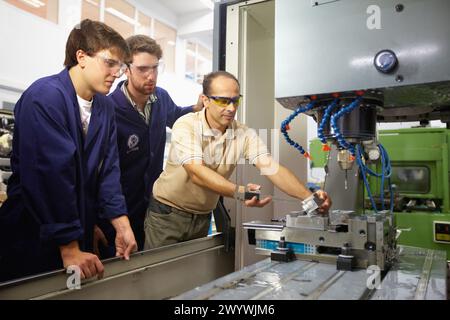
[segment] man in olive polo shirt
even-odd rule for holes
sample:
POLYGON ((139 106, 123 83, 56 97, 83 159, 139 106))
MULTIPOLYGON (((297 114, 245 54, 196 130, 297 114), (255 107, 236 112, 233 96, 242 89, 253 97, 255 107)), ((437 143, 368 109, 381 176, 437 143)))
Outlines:
MULTIPOLYGON (((203 82, 203 103, 205 107, 202 111, 188 114, 178 119, 172 130, 172 141, 166 168, 154 184, 153 191, 145 221, 145 250, 179 242, 207 236, 210 224, 211 212, 216 206, 220 196, 235 198, 243 198, 243 193, 247 190, 254 191, 260 189, 259 185, 249 183, 246 187, 237 185, 228 180, 240 160, 244 159, 253 164, 281 190, 291 196, 302 200, 310 196, 311 192, 297 179, 293 173, 273 160, 265 145, 253 129, 248 128, 234 119, 240 100, 240 88, 238 80, 230 73, 223 71, 218 71, 206 75, 203 82)), ((250 200, 245 200, 245 205, 251 207, 263 207, 271 201, 270 196, 259 200, 255 196, 250 200)), ((318 196, 323 200, 318 212, 326 212, 332 203, 325 192, 317 191, 318 196)))

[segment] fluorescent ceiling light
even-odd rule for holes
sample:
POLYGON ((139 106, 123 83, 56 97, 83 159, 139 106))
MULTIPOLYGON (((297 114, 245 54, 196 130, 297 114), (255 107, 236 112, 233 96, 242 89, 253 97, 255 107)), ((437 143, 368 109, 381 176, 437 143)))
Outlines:
POLYGON ((191 56, 195 57, 196 55, 197 54, 193 51, 189 49, 186 49, 186 53, 191 56))
POLYGON ((45 6, 45 3, 41 2, 43 1, 35 0, 19 0, 22 2, 30 6, 37 8, 44 6, 45 6))
POLYGON ((92 5, 97 6, 98 6, 98 3, 92 0, 85 0, 86 2, 92 5))
POLYGON ((212 0, 200 0, 201 3, 205 5, 205 6, 211 10, 215 9, 214 8, 214 4, 212 0))
POLYGON ((202 61, 205 62, 209 62, 209 60, 203 56, 199 54, 197 55, 197 59, 202 61))
POLYGON ((140 26, 141 24, 133 19, 129 17, 121 12, 113 8, 109 7, 105 9, 105 11, 111 14, 124 21, 136 26, 140 26))

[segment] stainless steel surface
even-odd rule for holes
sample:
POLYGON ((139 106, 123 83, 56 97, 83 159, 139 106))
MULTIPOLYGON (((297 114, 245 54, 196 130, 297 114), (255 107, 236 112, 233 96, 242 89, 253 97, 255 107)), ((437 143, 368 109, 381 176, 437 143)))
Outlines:
POLYGON ((445 251, 434 250, 402 246, 401 245, 400 249, 398 262, 392 267, 390 271, 383 280, 381 289, 376 291, 371 298, 381 300, 387 299, 394 300, 407 300, 411 299, 420 300, 442 300, 447 299, 447 276, 446 255, 445 251))
POLYGON ((228 299, 233 300, 275 300, 286 299, 307 300, 350 299, 413 299, 417 290, 421 288, 426 293, 417 297, 423 299, 446 299, 446 266, 445 255, 440 251, 432 251, 431 271, 426 278, 423 274, 424 260, 424 249, 408 247, 401 247, 401 253, 398 261, 381 280, 381 288, 378 290, 374 288, 370 289, 367 284, 371 275, 366 270, 348 271, 339 271, 331 264, 303 261, 298 260, 286 263, 276 262, 266 259, 207 284, 184 293, 173 299, 206 300, 228 299))
POLYGON ((349 219, 353 219, 356 215, 355 211, 349 210, 330 210, 329 215, 330 225, 337 225, 341 224, 348 225, 349 219))
POLYGON ((256 226, 258 229, 262 229, 274 231, 282 231, 284 227, 284 224, 279 222, 270 222, 256 221, 253 221, 244 223, 243 224, 244 229, 255 229, 256 226))
POLYGON ((298 243, 306 243, 316 245, 320 245, 328 247, 334 247, 338 248, 343 247, 345 243, 352 242, 352 247, 356 249, 363 249, 366 239, 365 235, 361 236, 361 239, 348 233, 340 232, 331 232, 326 230, 322 231, 310 229, 295 230, 297 228, 285 228, 282 233, 266 232, 268 231, 257 230, 256 234, 257 238, 268 240, 279 240, 280 236, 285 236, 286 241, 298 243))
POLYGON ((289 227, 300 228, 304 229, 325 230, 329 224, 328 219, 329 221, 328 217, 316 216, 305 216, 307 215, 294 216, 290 214, 289 213, 286 217, 286 226, 289 227))
POLYGON ((80 290, 68 290, 66 284, 68 275, 62 270, 21 280, 11 282, 0 285, 0 300, 11 299, 164 299, 172 297, 185 291, 234 271, 234 253, 224 253, 222 234, 212 236, 133 254, 129 262, 117 259, 105 260, 105 277, 100 280, 91 280, 82 282, 80 290))
POLYGON ((396 115, 426 113, 438 106, 450 106, 450 26, 448 19, 450 4, 449 0, 424 0, 403 2, 404 10, 398 13, 395 8, 399 1, 385 0, 337 1, 314 6, 308 1, 285 0, 276 2, 275 19, 275 69, 276 77, 275 96, 285 107, 292 108, 302 102, 304 96, 337 92, 344 92, 361 89, 382 89, 384 103, 384 107, 408 107, 408 109, 393 111, 396 115), (399 61, 398 69, 389 74, 380 73, 374 66, 374 56, 383 49, 393 50, 399 61))

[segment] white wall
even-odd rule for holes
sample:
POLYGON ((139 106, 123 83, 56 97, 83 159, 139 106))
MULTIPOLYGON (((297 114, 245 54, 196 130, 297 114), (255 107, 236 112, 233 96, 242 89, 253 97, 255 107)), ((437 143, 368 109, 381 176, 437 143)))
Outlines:
POLYGON ((61 24, 56 24, 19 9, 3 1, 0 2, 0 38, 2 42, 2 50, 0 50, 0 85, 8 86, 23 90, 38 78, 59 72, 63 68, 65 44, 68 33, 66 24, 80 17, 74 9, 75 1, 63 1, 60 3, 60 21, 65 22, 61 24), (62 12, 65 16, 61 16, 62 12))
MULTIPOLYGON (((163 5, 162 6, 163 1, 157 0, 126 0, 131 4, 140 11, 148 16, 153 17, 162 22, 170 26, 175 29, 178 29, 178 23, 176 14, 172 12, 163 5)), ((59 0, 62 1, 71 1, 69 0, 59 0)))
MULTIPOLYGON (((185 24, 189 25, 188 22, 183 20, 183 27, 175 14, 161 4, 164 1, 156 0, 145 0, 145 5, 142 4, 143 0, 127 0, 143 13, 149 16, 153 17, 177 30, 177 34, 175 60, 175 74, 163 74, 158 76, 158 85, 168 91, 175 103, 181 106, 187 106, 197 103, 198 95, 202 90, 200 85, 192 81, 185 79, 185 71, 186 57, 185 59, 186 41, 180 35, 185 24)), ((192 22, 191 18, 191 23, 201 29, 198 22, 192 22)), ((200 20, 200 25, 204 24, 200 20)))
MULTIPOLYGON (((20 96, 20 92, 7 89, 8 87, 20 90, 24 90, 36 80, 42 77, 57 73, 63 69, 65 45, 68 36, 72 28, 81 20, 81 0, 60 0, 59 11, 59 23, 56 24, 19 9, 3 1, 0 1, 0 38, 2 42, 2 50, 0 50, 0 107, 2 101, 15 102, 20 96)), ((180 105, 194 104, 197 100, 198 95, 201 91, 200 85, 184 79, 184 40, 177 38, 177 61, 177 75, 161 75, 158 84, 169 92, 176 103, 180 105)), ((163 6, 157 0, 150 0, 151 10, 132 0, 130 1, 137 9, 150 16, 156 17, 161 21, 175 28, 178 24, 176 15, 163 6)))
POLYGON ((188 37, 193 38, 198 42, 204 46, 212 51, 212 40, 210 43, 206 43, 201 39, 209 39, 209 37, 202 37, 200 35, 208 34, 207 33, 214 28, 213 27, 214 15, 212 11, 208 10, 203 10, 205 11, 196 12, 184 15, 184 16, 179 18, 178 23, 178 36, 184 38, 188 37), (196 37, 197 34, 200 37, 196 37))
POLYGON ((194 82, 178 76, 173 74, 168 74, 166 75, 162 75, 158 77, 158 86, 159 86, 167 90, 175 103, 181 106, 187 106, 191 105, 196 104, 198 99, 198 95, 202 92, 202 86, 194 82))

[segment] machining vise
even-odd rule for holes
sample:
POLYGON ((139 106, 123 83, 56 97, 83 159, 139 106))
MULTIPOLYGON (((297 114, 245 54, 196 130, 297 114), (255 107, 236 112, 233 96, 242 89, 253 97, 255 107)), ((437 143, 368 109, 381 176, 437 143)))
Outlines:
POLYGON ((386 270, 393 263, 396 254, 395 233, 392 216, 388 211, 379 212, 375 214, 358 215, 351 211, 332 210, 328 216, 314 215, 308 215, 303 212, 295 212, 287 215, 285 221, 265 223, 257 221, 244 223, 244 228, 248 230, 250 243, 256 245, 256 251, 261 254, 268 255, 270 254, 273 260, 284 261, 289 261, 295 258, 331 263, 336 263, 337 269, 342 270, 352 270, 356 268, 366 268, 372 265, 376 265, 382 270, 386 270))

